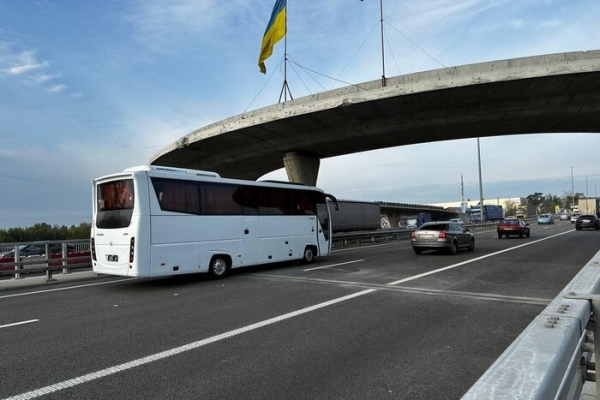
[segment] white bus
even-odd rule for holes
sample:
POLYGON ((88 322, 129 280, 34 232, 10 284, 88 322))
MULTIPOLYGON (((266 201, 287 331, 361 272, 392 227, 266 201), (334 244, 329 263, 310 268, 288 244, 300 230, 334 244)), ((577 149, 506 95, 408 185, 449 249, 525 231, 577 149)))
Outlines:
POLYGON ((337 204, 334 197, 317 188, 299 184, 263 181, 249 181, 226 179, 213 172, 145 165, 129 168, 119 173, 98 178, 93 181, 93 215, 91 235, 91 245, 93 272, 101 274, 140 277, 150 277, 194 273, 207 273, 215 277, 224 277, 229 269, 298 259, 310 264, 316 257, 329 255, 331 250, 331 228, 327 197, 337 204))

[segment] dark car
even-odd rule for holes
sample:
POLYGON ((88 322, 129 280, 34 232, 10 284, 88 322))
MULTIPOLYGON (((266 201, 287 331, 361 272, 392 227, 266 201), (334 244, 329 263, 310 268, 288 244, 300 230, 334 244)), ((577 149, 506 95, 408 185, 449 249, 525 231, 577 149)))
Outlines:
POLYGON ((580 230, 586 228, 592 228, 597 230, 600 229, 600 221, 596 215, 590 214, 584 214, 579 216, 575 222, 575 226, 576 230, 580 230))
POLYGON ((438 222, 429 222, 422 225, 417 229, 411 233, 411 244, 413 249, 416 254, 420 254, 426 250, 446 250, 451 254, 456 254, 460 248, 465 248, 472 252, 475 247, 475 240, 473 234, 465 227, 457 223, 450 221, 442 221, 438 222))
POLYGON ((498 238, 500 239, 504 236, 508 237, 512 235, 519 236, 521 239, 523 236, 530 237, 530 228, 529 224, 522 219, 505 219, 497 225, 497 230, 498 238))

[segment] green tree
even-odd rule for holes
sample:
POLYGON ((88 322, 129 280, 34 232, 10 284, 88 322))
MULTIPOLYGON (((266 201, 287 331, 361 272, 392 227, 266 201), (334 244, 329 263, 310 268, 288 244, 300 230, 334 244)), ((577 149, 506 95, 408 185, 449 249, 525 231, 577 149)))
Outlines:
POLYGON ((517 207, 517 204, 513 201, 509 199, 505 201, 504 206, 504 210, 505 216, 508 216, 515 215, 517 207))
POLYGON ((534 206, 539 213, 540 207, 544 201, 544 197, 543 193, 539 192, 535 192, 535 193, 528 195, 527 198, 529 204, 534 206))
POLYGON ((32 226, 24 228, 20 227, 16 228, 0 229, 0 243, 28 242, 35 241, 58 240, 66 240, 89 239, 91 232, 91 223, 81 223, 77 226, 73 225, 71 227, 54 225, 54 226, 44 223, 37 223, 32 226))
POLYGON ((556 195, 549 194, 545 196, 541 206, 541 213, 554 213, 557 207, 559 208, 564 208, 564 199, 563 199, 556 195))

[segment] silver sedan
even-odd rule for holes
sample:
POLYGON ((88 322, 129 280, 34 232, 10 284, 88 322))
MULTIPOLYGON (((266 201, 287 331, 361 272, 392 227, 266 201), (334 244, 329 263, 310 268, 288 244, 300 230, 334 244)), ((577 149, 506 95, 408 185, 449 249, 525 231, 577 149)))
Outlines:
POLYGON ((429 222, 424 224, 416 230, 411 233, 411 244, 413 249, 416 254, 420 254, 426 250, 445 250, 452 254, 456 254, 459 249, 464 248, 472 252, 475 247, 475 240, 473 234, 465 227, 451 221, 438 221, 436 222, 429 222))

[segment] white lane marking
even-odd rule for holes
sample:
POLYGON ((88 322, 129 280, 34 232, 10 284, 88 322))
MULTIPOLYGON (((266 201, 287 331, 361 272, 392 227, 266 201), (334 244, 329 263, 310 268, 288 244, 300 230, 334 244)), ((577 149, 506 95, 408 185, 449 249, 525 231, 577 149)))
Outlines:
POLYGON ((377 291, 374 289, 368 289, 353 294, 341 297, 285 314, 214 336, 185 345, 122 364, 111 367, 75 378, 28 392, 7 398, 6 400, 17 400, 31 399, 72 387, 88 382, 160 360, 182 353, 190 351, 218 341, 226 339, 266 326, 310 312, 335 304, 377 291))
POLYGON ((511 251, 527 246, 531 245, 553 238, 570 233, 575 231, 571 230, 544 238, 529 242, 516 246, 492 253, 472 259, 435 270, 424 273, 392 282, 385 284, 390 286, 399 284, 418 279, 423 277, 441 272, 461 266, 467 264, 487 258, 503 253, 511 251))
POLYGON ((30 320, 19 322, 4 325, 0 325, 0 329, 3 328, 11 327, 21 325, 30 323, 37 322, 40 320, 38 319, 32 319, 34 320, 30 320))
POLYGON ((316 267, 308 269, 304 269, 303 271, 310 271, 320 269, 329 268, 353 263, 360 262, 364 261, 364 259, 361 259, 357 260, 341 263, 324 266, 320 267, 316 267))
POLYGON ((277 279, 286 281, 309 282, 324 284, 331 284, 348 286, 352 286, 358 288, 371 288, 379 290, 393 291, 398 292, 415 293, 439 296, 452 296, 472 298, 483 300, 511 302, 516 303, 542 305, 548 305, 551 301, 551 299, 510 296, 491 294, 455 291, 431 289, 403 286, 391 286, 383 284, 375 284, 352 281, 346 281, 290 276, 263 274, 247 274, 250 276, 260 278, 266 278, 277 279))
POLYGON ((106 282, 95 283, 80 285, 61 288, 49 289, 31 292, 15 294, 0 296, 0 299, 15 297, 25 296, 29 295, 45 293, 52 292, 61 291, 80 288, 109 284, 127 281, 131 280, 140 279, 138 278, 126 278, 128 279, 123 279, 106 282))

